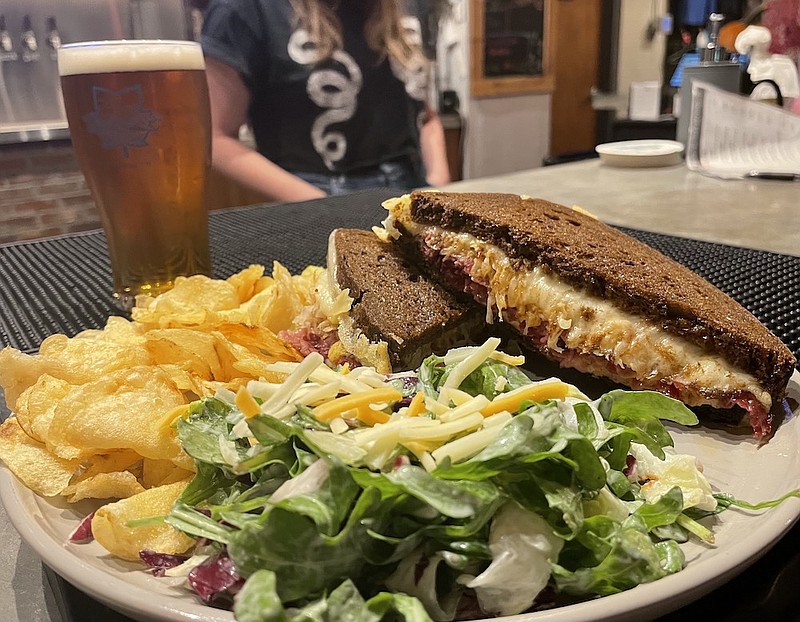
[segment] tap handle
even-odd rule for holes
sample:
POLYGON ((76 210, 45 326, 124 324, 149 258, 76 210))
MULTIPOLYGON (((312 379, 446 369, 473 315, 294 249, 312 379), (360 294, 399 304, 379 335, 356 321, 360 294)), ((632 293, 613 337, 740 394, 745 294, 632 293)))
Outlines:
POLYGON ((22 32, 22 43, 25 48, 31 52, 36 52, 38 49, 38 44, 32 25, 31 19, 29 15, 25 15, 23 19, 22 32))
POLYGON ((7 29, 5 15, 0 15, 0 52, 7 53, 12 52, 13 48, 13 43, 10 35, 7 29))
POLYGON ((56 50, 60 47, 62 43, 55 16, 49 16, 46 21, 47 27, 47 42, 50 48, 56 50))

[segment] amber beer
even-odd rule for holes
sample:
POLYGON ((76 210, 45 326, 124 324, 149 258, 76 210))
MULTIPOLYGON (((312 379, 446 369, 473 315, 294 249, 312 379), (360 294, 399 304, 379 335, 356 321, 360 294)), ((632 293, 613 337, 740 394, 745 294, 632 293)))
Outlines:
POLYGON ((157 294, 171 288, 177 275, 211 274, 208 240, 208 217, 204 198, 205 180, 210 161, 210 114, 203 56, 200 46, 192 41, 98 41, 66 45, 59 49, 58 60, 64 102, 72 140, 81 167, 101 217, 108 244, 114 282, 113 294, 122 308, 129 310, 138 294, 157 294))

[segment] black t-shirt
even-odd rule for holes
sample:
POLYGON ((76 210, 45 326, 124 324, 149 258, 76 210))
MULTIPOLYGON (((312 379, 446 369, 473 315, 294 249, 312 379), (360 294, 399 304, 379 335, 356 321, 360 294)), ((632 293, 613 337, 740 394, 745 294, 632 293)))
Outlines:
MULTIPOLYGON (((405 156, 419 157, 419 126, 427 93, 424 65, 407 68, 389 58, 382 59, 368 47, 363 34, 364 18, 361 0, 343 0, 337 12, 342 25, 343 49, 335 52, 331 59, 319 63, 314 42, 296 22, 289 0, 213 0, 205 16, 202 37, 204 53, 238 70, 251 95, 249 117, 258 151, 283 168, 293 172, 345 173, 405 156)), ((421 33, 419 17, 405 16, 403 26, 412 32, 421 33)))

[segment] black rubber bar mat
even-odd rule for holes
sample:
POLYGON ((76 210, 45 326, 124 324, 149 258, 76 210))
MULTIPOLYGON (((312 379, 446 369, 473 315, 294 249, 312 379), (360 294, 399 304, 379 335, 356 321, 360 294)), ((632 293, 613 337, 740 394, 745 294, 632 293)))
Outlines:
MULTIPOLYGON (((0 345, 10 345, 25 352, 34 352, 44 338, 53 333, 75 334, 84 329, 101 327, 109 315, 118 314, 110 299, 111 276, 103 232, 95 232, 0 246, 0 345)), ((380 202, 396 194, 390 190, 379 189, 303 203, 258 206, 215 212, 210 216, 210 231, 216 277, 225 278, 252 263, 264 264, 270 271, 273 260, 278 260, 294 274, 309 264, 324 265, 328 233, 336 227, 371 228, 387 215, 380 202)), ((631 229, 622 230, 652 246, 698 273, 750 310, 800 358, 800 257, 705 242, 631 229)))

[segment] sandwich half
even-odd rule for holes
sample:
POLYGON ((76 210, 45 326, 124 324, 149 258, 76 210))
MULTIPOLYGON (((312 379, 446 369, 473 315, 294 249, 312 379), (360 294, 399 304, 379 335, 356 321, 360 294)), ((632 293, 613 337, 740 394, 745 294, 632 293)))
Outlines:
POLYGON ((314 303, 301 314, 296 327, 280 335, 305 355, 314 350, 319 351, 332 364, 369 365, 383 373, 414 369, 431 353, 445 353, 450 348, 473 343, 482 338, 485 327, 481 313, 474 305, 459 299, 439 284, 427 277, 404 257, 395 246, 380 239, 373 232, 353 229, 336 229, 329 236, 327 269, 319 275, 314 294, 314 303))
POLYGON ((455 293, 465 294, 484 307, 487 323, 502 323, 513 328, 527 346, 561 365, 637 389, 648 389, 666 393, 691 406, 708 406, 744 416, 759 438, 770 434, 774 410, 782 401, 796 361, 787 347, 742 306, 696 274, 648 246, 578 210, 537 199, 508 194, 419 192, 385 202, 389 215, 384 224, 387 237, 455 293))

